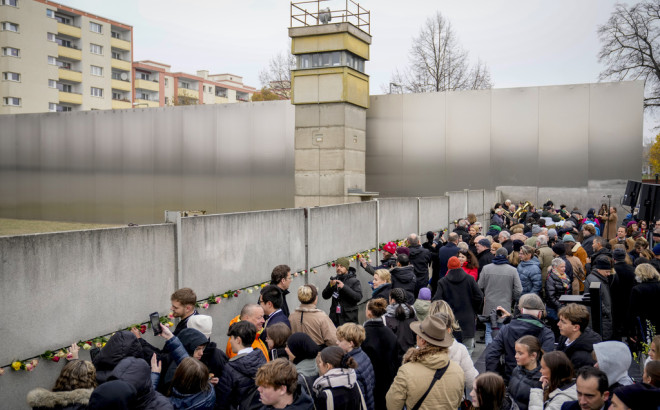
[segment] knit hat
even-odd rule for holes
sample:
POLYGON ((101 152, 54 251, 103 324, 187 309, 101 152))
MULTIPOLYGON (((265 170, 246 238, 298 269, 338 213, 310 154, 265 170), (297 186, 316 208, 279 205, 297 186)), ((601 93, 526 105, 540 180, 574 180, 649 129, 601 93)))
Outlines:
POLYGON ((318 353, 318 346, 311 338, 308 334, 301 332, 297 332, 290 335, 285 344, 294 356, 293 364, 297 364, 301 361, 307 359, 315 359, 318 353))
POLYGON ((641 383, 638 383, 616 388, 613 393, 624 404, 629 408, 637 410, 646 410, 657 409, 657 405, 660 401, 660 389, 654 387, 650 385, 641 383))
POLYGON ((491 244, 489 240, 484 238, 484 239, 479 240, 478 243, 479 245, 490 248, 491 244))
POLYGON ((500 226, 496 225, 490 225, 489 227, 489 231, 495 231, 499 232, 503 229, 500 226))
POLYGON ((596 269, 609 270, 612 268, 610 261, 608 257, 598 257, 595 262, 595 265, 594 263, 596 269))
POLYGON ((459 269, 461 266, 461 264, 459 260, 456 256, 452 256, 449 260, 447 265, 448 269, 459 269))
POLYGON ((563 242, 565 243, 570 242, 576 242, 572 235, 570 234, 566 234, 563 238, 563 242))
POLYGON ((391 242, 389 242, 383 246, 383 250, 393 255, 396 253, 396 245, 395 243, 390 241, 391 242))
POLYGON ((637 221, 633 220, 631 221, 629 221, 626 226, 626 228, 629 227, 634 224, 637 224, 637 221))
POLYGON ((425 287, 424 287, 420 289, 418 295, 418 299, 423 300, 431 300, 431 291, 429 288, 425 287))
POLYGON ((344 257, 340 258, 339 257, 336 261, 336 265, 342 266, 347 269, 349 269, 350 265, 350 261, 348 258, 344 257))
POLYGON ((536 225, 533 225, 532 228, 532 235, 537 235, 541 233, 541 229, 540 226, 536 225))
POLYGON ((207 315, 191 315, 187 322, 187 328, 195 329, 199 331, 207 337, 207 339, 211 337, 212 331, 212 317, 207 315))
POLYGON ((553 252, 558 255, 561 256, 565 255, 566 251, 566 249, 563 243, 556 243, 552 248, 553 252))
POLYGON ((402 246, 397 248, 396 247, 396 252, 398 255, 403 254, 407 255, 408 256, 410 255, 410 251, 409 248, 402 246))
POLYGON ((654 246, 652 250, 655 255, 659 255, 660 253, 660 243, 654 246))
POLYGON ((513 250, 517 252, 519 252, 522 247, 523 245, 524 247, 524 242, 521 240, 516 239, 516 240, 513 241, 513 250))
POLYGON ((496 256, 502 256, 507 257, 508 255, 508 251, 506 248, 502 247, 500 247, 496 252, 496 256))
POLYGON ((556 238, 557 236, 557 230, 553 228, 549 228, 551 229, 548 229, 548 238, 556 238))
MULTIPOLYGON (((626 256, 626 251, 623 249, 614 249, 612 253, 613 257, 616 262, 620 262, 625 260, 626 256)), ((657 247, 658 249, 660 252, 660 244, 659 244, 654 247, 654 254, 657 247)))

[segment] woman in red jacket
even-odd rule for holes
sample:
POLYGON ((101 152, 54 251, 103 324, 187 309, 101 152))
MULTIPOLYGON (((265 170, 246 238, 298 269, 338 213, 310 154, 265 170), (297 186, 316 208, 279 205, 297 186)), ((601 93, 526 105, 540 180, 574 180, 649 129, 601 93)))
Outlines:
POLYGON ((470 250, 460 249, 457 255, 463 269, 467 274, 474 278, 476 282, 478 279, 478 272, 479 264, 477 258, 470 250))

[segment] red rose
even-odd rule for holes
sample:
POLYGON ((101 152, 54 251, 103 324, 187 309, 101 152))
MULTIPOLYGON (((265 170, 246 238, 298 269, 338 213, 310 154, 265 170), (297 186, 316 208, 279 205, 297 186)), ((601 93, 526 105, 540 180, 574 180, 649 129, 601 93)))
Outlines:
POLYGON ((334 262, 330 265, 333 267, 335 267, 335 263, 334 262))
POLYGON ((54 356, 51 360, 55 362, 59 362, 60 358, 59 356, 54 356))
POLYGON ((238 292, 235 292, 233 296, 236 297, 238 296, 238 292))
POLYGON ((147 328, 147 326, 145 325, 141 325, 140 327, 140 331, 143 335, 146 332, 147 328))

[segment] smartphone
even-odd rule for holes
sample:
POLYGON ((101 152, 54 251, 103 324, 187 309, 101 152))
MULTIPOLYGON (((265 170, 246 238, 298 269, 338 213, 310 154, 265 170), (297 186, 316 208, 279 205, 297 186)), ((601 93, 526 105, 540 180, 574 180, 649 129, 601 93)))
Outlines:
POLYGON ((154 336, 161 334, 160 322, 160 318, 158 312, 154 312, 149 315, 150 322, 154 333, 154 336))

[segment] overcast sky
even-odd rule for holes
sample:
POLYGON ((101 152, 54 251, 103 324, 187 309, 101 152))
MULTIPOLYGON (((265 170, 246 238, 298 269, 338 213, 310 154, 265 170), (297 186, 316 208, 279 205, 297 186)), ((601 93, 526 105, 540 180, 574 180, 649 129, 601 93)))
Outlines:
MULTIPOLYGON (((488 64, 495 87, 500 88, 597 82, 601 67, 596 58, 600 45, 596 32, 598 25, 606 22, 616 2, 612 0, 419 0, 364 0, 359 3, 371 12, 371 59, 365 67, 370 79, 371 94, 381 94, 383 87, 387 87, 393 69, 405 67, 412 41, 427 17, 439 11, 450 21, 463 46, 475 61, 478 57, 488 64)), ((173 70, 194 73, 202 68, 214 73, 231 73, 242 76, 245 84, 260 88, 258 74, 273 55, 290 47, 287 29, 290 25, 290 0, 59 0, 63 4, 131 25, 134 30, 134 60, 153 60, 170 64, 173 70)), ((325 3, 334 9, 344 8, 345 0, 331 0, 325 3)))

